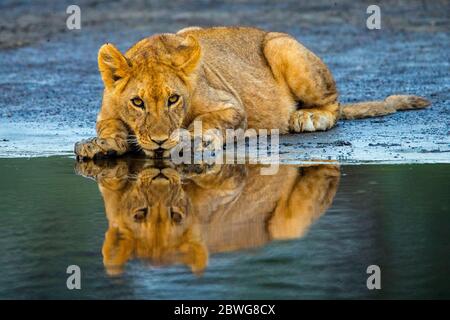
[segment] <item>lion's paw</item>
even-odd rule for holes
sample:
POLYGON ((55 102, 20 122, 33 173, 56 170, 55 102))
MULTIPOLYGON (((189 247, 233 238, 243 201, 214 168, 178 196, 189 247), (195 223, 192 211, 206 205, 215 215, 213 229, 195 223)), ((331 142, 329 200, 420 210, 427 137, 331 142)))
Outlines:
POLYGON ((298 110, 291 115, 290 120, 290 129, 295 132, 308 132, 321 131, 326 130, 332 127, 334 122, 332 118, 330 113, 325 111, 316 111, 298 110))
POLYGON ((127 147, 125 142, 118 141, 117 139, 104 139, 95 137, 93 138, 82 140, 76 143, 74 147, 74 151, 78 158, 85 158, 92 159, 96 157, 106 157, 113 156, 117 154, 122 154, 126 151, 127 147))

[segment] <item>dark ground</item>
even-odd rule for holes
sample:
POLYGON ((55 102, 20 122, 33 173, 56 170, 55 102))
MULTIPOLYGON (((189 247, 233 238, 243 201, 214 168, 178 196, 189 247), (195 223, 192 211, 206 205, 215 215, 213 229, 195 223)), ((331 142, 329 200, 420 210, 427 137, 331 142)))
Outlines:
POLYGON ((66 8, 74 1, 18 1, 8 0, 0 3, 0 130, 0 156, 5 157, 71 154, 74 141, 94 135, 94 126, 101 99, 102 85, 96 66, 97 50, 104 42, 114 42, 123 52, 139 39, 157 32, 172 32, 190 25, 208 26, 217 25, 251 25, 270 30, 290 33, 323 58, 334 73, 343 102, 382 98, 394 93, 418 94, 427 97, 432 101, 432 109, 399 113, 389 117, 345 122, 328 132, 286 136, 282 138, 281 155, 284 161, 293 162, 306 159, 337 159, 343 162, 450 162, 449 116, 450 78, 449 51, 450 1, 444 1, 286 1, 282 2, 245 0, 226 3, 219 1, 76 1, 81 9, 82 29, 73 31, 66 29, 66 8), (366 9, 369 4, 378 4, 381 8, 382 23, 381 30, 367 30, 366 25, 366 9))

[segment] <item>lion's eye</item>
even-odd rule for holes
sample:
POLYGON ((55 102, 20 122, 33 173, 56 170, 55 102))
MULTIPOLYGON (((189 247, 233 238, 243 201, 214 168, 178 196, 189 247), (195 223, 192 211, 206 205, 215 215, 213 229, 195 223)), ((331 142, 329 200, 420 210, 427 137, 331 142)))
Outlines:
POLYGON ((143 208, 138 210, 137 210, 134 215, 133 218, 135 222, 139 223, 144 221, 147 215, 148 211, 148 209, 147 208, 143 208))
POLYGON ((169 209, 170 215, 170 217, 175 224, 180 224, 182 222, 183 218, 183 214, 177 211, 172 208, 169 209))
POLYGON ((140 108, 144 108, 144 103, 142 99, 136 97, 136 98, 131 99, 132 104, 136 107, 140 108))
POLYGON ((174 94, 170 96, 168 100, 168 104, 169 106, 174 104, 179 100, 180 96, 176 94, 174 94))

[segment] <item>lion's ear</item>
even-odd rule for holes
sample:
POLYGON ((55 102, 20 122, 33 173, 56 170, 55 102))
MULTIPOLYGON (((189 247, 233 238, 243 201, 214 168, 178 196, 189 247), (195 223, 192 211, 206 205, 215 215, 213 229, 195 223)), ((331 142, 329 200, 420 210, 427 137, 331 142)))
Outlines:
POLYGON ((134 251, 133 242, 129 237, 121 232, 118 227, 110 225, 105 235, 105 238, 102 249, 103 261, 106 270, 109 275, 119 275, 123 272, 123 268, 126 262, 130 259, 133 252, 134 251))
POLYGON ((178 47, 177 60, 177 67, 181 69, 188 74, 195 70, 199 62, 201 55, 201 49, 200 45, 196 39, 192 36, 188 36, 180 43, 182 44, 178 47))
POLYGON ((192 36, 183 36, 175 35, 167 36, 167 35, 162 37, 162 41, 163 41, 169 57, 171 64, 177 69, 181 70, 185 73, 188 74, 194 71, 198 64, 200 60, 201 56, 201 47, 198 41, 192 36))
POLYGON ((102 46, 99 51, 98 56, 98 62, 99 70, 101 74, 105 87, 109 88, 114 86, 115 82, 128 76, 130 67, 130 63, 122 53, 113 45, 107 43, 102 46))

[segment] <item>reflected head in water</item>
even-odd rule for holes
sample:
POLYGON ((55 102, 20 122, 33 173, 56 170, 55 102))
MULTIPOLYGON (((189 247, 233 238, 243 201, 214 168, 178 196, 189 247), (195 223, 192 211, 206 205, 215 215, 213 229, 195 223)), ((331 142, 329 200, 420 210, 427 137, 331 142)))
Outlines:
POLYGON ((208 265, 208 256, 213 253, 232 251, 260 246, 273 240, 298 238, 305 234, 311 223, 323 214, 331 204, 338 186, 340 174, 338 165, 330 164, 295 166, 282 165, 276 175, 260 175, 261 165, 208 165, 204 164, 190 165, 175 165, 168 161, 155 161, 143 159, 122 158, 110 160, 77 162, 76 169, 78 174, 95 179, 101 192, 109 225, 102 248, 103 260, 107 272, 112 275, 121 274, 127 262, 135 258, 139 258, 158 266, 164 266, 181 263, 187 266, 195 273, 201 273, 208 265))

